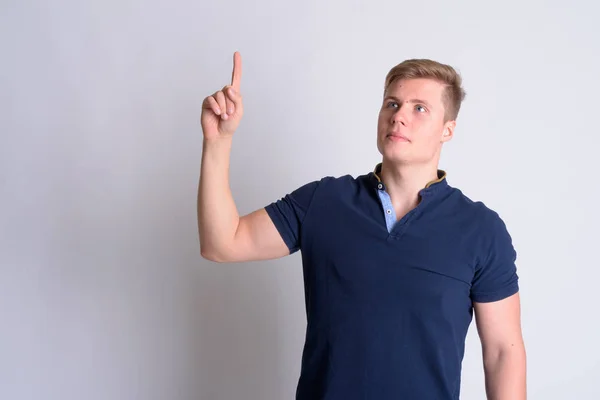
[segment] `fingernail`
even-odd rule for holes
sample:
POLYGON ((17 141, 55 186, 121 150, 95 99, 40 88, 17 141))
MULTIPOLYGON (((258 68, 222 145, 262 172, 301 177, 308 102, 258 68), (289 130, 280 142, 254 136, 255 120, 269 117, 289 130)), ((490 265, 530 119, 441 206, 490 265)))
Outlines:
POLYGON ((227 113, 230 115, 233 114, 233 109, 229 108, 231 109, 228 109, 227 113))
POLYGON ((221 115, 221 110, 222 109, 218 108, 216 110, 217 115, 221 115))

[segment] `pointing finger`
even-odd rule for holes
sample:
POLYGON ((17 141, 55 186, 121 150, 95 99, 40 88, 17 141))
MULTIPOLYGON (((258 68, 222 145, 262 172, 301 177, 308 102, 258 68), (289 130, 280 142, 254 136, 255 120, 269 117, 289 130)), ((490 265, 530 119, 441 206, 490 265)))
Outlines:
POLYGON ((236 91, 239 92, 240 90, 241 79, 242 73, 242 67, 241 56, 239 52, 235 52, 234 55, 234 62, 232 76, 232 82, 231 86, 233 86, 236 91))

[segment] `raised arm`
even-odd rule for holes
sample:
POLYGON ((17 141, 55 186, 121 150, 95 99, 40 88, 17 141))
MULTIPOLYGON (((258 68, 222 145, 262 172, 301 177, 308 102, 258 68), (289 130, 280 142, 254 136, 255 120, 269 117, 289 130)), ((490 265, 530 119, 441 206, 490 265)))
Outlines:
POLYGON ((264 208, 244 216, 240 217, 230 189, 229 178, 230 155, 233 135, 236 130, 243 115, 243 105, 240 89, 242 70, 240 53, 235 52, 234 57, 234 64, 231 84, 204 99, 202 106, 201 124, 204 136, 197 205, 199 234, 201 254, 204 258, 218 262, 237 262, 278 258, 289 254, 288 248, 264 208))

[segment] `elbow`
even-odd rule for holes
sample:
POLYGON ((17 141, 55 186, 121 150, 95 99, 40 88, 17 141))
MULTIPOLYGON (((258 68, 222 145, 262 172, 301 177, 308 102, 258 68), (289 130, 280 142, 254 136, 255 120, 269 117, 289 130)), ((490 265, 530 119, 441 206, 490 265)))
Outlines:
POLYGON ((204 237, 200 231, 199 239, 200 251, 201 257, 206 260, 216 262, 222 262, 218 251, 216 251, 216 246, 204 237))
POLYGON ((200 254, 202 258, 206 260, 220 263, 224 261, 221 259, 223 258, 219 257, 218 253, 204 245, 200 245, 200 254))
POLYGON ((233 261, 228 257, 226 256, 226 252, 219 251, 213 247, 207 246, 201 244, 200 249, 200 253, 202 258, 213 262, 220 263, 224 263, 233 261))
POLYGON ((199 241, 201 257, 207 260, 219 263, 228 263, 236 261, 236 246, 233 240, 225 240, 209 235, 200 235, 199 241))
POLYGON ((211 253, 207 251, 202 249, 200 253, 201 257, 206 260, 210 261, 217 262, 217 260, 215 256, 211 253))

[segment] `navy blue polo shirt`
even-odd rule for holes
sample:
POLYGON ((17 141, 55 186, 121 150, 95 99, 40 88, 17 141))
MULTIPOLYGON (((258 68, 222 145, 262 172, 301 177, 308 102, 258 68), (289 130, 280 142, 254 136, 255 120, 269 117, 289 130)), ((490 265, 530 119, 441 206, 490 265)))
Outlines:
POLYGON ((498 214, 481 203, 470 200, 460 190, 449 185, 444 171, 437 172, 439 179, 431 182, 419 192, 421 200, 417 206, 397 222, 383 182, 378 177, 379 163, 374 172, 359 176, 328 177, 306 184, 267 206, 267 211, 291 253, 301 250, 303 270, 307 327, 296 398, 303 400, 379 400, 396 399, 419 400, 459 399, 465 339, 473 314, 472 302, 496 302, 518 292, 518 278, 515 264, 516 254, 504 223, 498 214))

